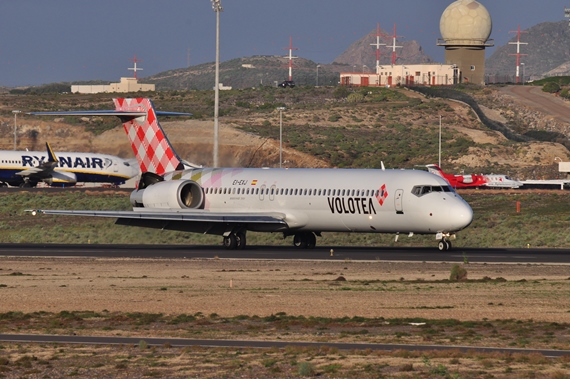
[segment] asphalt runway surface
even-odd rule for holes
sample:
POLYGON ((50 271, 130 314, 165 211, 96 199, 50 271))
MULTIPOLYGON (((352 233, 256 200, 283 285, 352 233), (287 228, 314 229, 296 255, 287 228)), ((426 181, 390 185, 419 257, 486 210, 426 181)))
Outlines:
POLYGON ((166 344, 178 347, 196 346, 209 347, 259 348, 284 348, 288 346, 318 347, 323 346, 335 347, 341 350, 396 350, 419 351, 434 351, 457 350, 464 352, 511 353, 521 353, 525 354, 538 353, 548 357, 559 357, 570 354, 569 350, 527 349, 499 348, 458 346, 422 345, 382 344, 357 343, 297 342, 271 341, 241 340, 216 340, 194 339, 166 338, 122 337, 82 336, 58 335, 35 335, 0 334, 0 341, 19 343, 45 343, 107 345, 138 345, 141 340, 152 346, 160 346, 166 344))
POLYGON ((506 248, 454 248, 448 251, 440 251, 435 247, 319 247, 312 249, 300 250, 293 247, 273 246, 249 246, 244 250, 226 250, 221 246, 153 245, 119 245, 59 244, 0 244, 0 256, 29 257, 33 256, 48 257, 88 257, 111 258, 139 258, 168 259, 179 258, 194 259, 198 258, 241 259, 271 259, 340 260, 403 261, 436 262, 468 262, 558 264, 570 264, 570 249, 506 248))

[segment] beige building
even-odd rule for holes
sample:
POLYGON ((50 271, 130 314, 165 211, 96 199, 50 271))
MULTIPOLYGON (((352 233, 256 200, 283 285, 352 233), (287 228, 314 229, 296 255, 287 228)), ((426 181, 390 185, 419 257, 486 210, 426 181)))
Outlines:
POLYGON ((455 84, 460 74, 457 66, 446 64, 414 64, 410 65, 387 65, 377 66, 376 73, 350 72, 340 73, 340 81, 341 85, 352 86, 370 86, 377 87, 402 86, 425 85, 442 86, 455 84))
POLYGON ((87 93, 91 94, 96 93, 117 93, 140 92, 155 91, 155 84, 146 84, 138 83, 138 80, 136 78, 126 77, 122 77, 119 83, 112 83, 108 85, 71 85, 71 93, 87 93))

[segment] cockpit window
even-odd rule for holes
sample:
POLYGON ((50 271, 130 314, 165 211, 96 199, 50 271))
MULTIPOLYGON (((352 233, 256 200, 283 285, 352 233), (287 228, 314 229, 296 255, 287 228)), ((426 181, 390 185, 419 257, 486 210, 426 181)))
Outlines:
POLYGON ((123 162, 124 165, 129 167, 131 165, 127 162, 123 162))
POLYGON ((453 192, 453 191, 450 186, 444 185, 446 186, 421 185, 413 187, 411 193, 419 197, 434 192, 453 192))

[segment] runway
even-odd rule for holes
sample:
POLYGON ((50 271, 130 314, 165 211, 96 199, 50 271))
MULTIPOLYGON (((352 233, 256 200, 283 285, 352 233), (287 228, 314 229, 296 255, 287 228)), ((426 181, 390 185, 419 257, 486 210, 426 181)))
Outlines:
POLYGON ((314 249, 300 250, 292 247, 272 246, 249 246, 244 250, 226 250, 221 246, 152 245, 114 245, 66 244, 0 244, 0 256, 28 257, 33 256, 58 257, 140 258, 165 259, 181 258, 192 259, 245 259, 306 260, 351 260, 360 261, 364 260, 379 261, 460 262, 513 263, 557 264, 570 264, 570 249, 540 249, 526 248, 522 249, 504 248, 457 248, 443 252, 431 247, 416 248, 402 247, 318 247, 314 249))
POLYGON ((196 346, 211 347, 256 348, 284 348, 290 346, 312 347, 327 346, 343 350, 396 350, 419 351, 435 351, 458 350, 462 352, 495 353, 506 353, 510 354, 517 353, 528 354, 537 353, 547 357, 558 357, 570 355, 570 351, 566 350, 499 348, 459 346, 423 345, 383 344, 359 343, 300 342, 245 340, 227 340, 223 339, 217 340, 169 338, 122 337, 106 336, 81 336, 34 334, 0 334, 0 341, 4 342, 31 343, 57 343, 64 344, 117 345, 124 344, 137 345, 142 339, 149 345, 159 346, 167 344, 178 347, 196 346))
MULTIPOLYGON (((528 264, 570 264, 570 249, 511 249, 495 248, 487 249, 465 248, 456 248, 452 251, 442 252, 432 247, 423 248, 393 247, 332 247, 323 247, 307 250, 299 250, 292 247, 258 246, 250 246, 245 250, 226 250, 221 246, 149 245, 19 244, 0 244, 0 256, 11 257, 74 257, 156 259, 236 259, 271 260, 396 261, 435 262, 462 262, 528 264)), ((418 345, 351 343, 293 342, 252 340, 223 340, 102 336, 101 336, 0 334, 0 341, 19 343, 98 344, 137 344, 143 339, 148 345, 195 346, 211 347, 262 348, 296 346, 329 346, 344 350, 368 349, 373 350, 392 350, 399 349, 413 351, 457 350, 464 352, 537 353, 547 357, 558 357, 570 354, 567 350, 521 349, 443 345, 418 345)))

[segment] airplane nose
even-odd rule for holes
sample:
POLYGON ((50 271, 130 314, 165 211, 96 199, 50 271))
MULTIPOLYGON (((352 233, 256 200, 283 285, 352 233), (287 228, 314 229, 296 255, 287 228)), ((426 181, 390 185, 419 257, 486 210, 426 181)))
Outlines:
POLYGON ((458 196, 456 205, 453 208, 451 216, 454 231, 458 231, 464 229, 472 223, 473 219, 473 211, 469 204, 464 200, 458 196))

